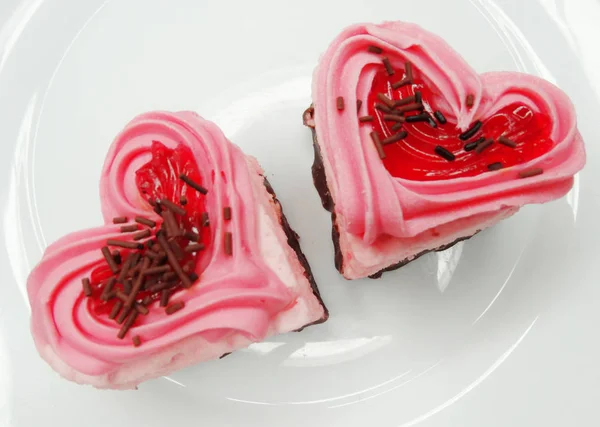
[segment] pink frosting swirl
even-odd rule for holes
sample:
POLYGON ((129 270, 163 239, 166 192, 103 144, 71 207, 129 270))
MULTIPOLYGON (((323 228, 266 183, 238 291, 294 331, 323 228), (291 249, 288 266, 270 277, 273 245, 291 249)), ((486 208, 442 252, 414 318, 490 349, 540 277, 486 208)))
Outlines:
POLYGON ((87 376, 97 376, 107 374, 192 337, 199 337, 208 342, 215 342, 233 335, 246 337, 249 341, 260 340, 267 334, 273 316, 292 305, 296 297, 265 263, 260 254, 256 203, 246 157, 239 148, 229 142, 216 125, 191 112, 172 113, 154 112, 136 117, 116 138, 109 151, 102 173, 100 189, 105 226, 70 234, 48 247, 40 263, 32 272, 28 281, 28 291, 32 309, 32 331, 38 349, 50 348, 57 357, 71 368, 87 376), (149 316, 138 316, 134 334, 142 336, 143 346, 134 348, 129 340, 118 340, 117 335, 120 326, 105 315, 98 315, 91 311, 82 293, 81 279, 103 262, 100 250, 108 238, 119 238, 119 226, 112 224, 112 217, 141 215, 161 221, 138 192, 134 173, 151 158, 150 149, 153 139, 172 149, 181 143, 191 149, 201 175, 203 184, 209 191, 204 202, 211 218, 212 240, 199 258, 197 271, 202 273, 200 282, 176 296, 186 303, 185 309, 171 316, 152 305, 149 316), (225 230, 233 232, 233 256, 225 255, 222 236, 225 230), (232 208, 232 219, 225 224, 222 215, 224 205, 232 208))
POLYGON ((332 43, 321 59, 313 78, 314 121, 327 175, 328 185, 336 206, 338 222, 344 230, 359 237, 365 244, 371 244, 384 235, 402 238, 416 236, 427 230, 454 220, 503 209, 518 207, 528 203, 543 203, 562 196, 572 187, 573 177, 585 164, 585 153, 582 139, 577 129, 575 110, 567 95, 550 83, 534 76, 507 72, 496 72, 479 75, 442 39, 415 25, 398 22, 387 22, 379 25, 359 24, 345 29, 332 43), (395 178, 386 170, 371 140, 369 126, 360 126, 353 109, 348 108, 341 114, 337 109, 336 98, 343 95, 346 105, 354 105, 357 99, 367 100, 376 71, 381 67, 381 55, 367 51, 370 45, 382 48, 396 68, 403 68, 404 61, 409 61, 443 97, 435 100, 437 107, 463 131, 476 120, 487 118, 512 103, 523 103, 534 111, 546 113, 552 120, 551 137, 556 144, 549 152, 529 162, 508 168, 498 173, 486 173, 476 176, 424 182, 395 178), (534 167, 543 167, 544 174, 526 179, 515 179, 520 172, 534 167), (476 95, 473 108, 466 107, 467 94, 476 95))

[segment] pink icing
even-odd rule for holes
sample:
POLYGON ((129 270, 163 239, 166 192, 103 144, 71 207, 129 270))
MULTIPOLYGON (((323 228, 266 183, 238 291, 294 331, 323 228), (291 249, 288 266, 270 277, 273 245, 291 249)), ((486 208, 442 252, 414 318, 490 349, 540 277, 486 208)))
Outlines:
POLYGON ((463 218, 479 218, 503 210, 513 212, 527 203, 542 203, 561 197, 572 187, 573 177, 585 164, 585 153, 582 139, 577 129, 575 110, 567 95, 551 84, 537 77, 518 73, 497 72, 478 75, 446 42, 416 25, 397 22, 387 22, 380 25, 360 24, 347 28, 336 38, 322 57, 313 79, 314 120, 330 191, 335 204, 340 232, 352 235, 345 241, 352 241, 364 251, 371 245, 393 236, 411 247, 427 247, 431 236, 426 231, 463 218), (465 130, 476 120, 490 116, 510 104, 522 103, 537 111, 542 111, 550 116, 553 124, 551 136, 556 145, 547 153, 534 160, 493 173, 485 173, 478 176, 423 182, 393 178, 384 167, 370 138, 368 126, 360 126, 354 109, 347 108, 341 114, 336 105, 337 97, 343 96, 347 105, 354 105, 357 99, 368 99, 374 75, 381 65, 381 56, 367 51, 369 45, 381 47, 391 59, 396 68, 402 68, 407 59, 444 98, 434 101, 446 117, 456 122, 461 130, 465 130), (517 179, 519 172, 533 167, 542 167, 545 174, 527 179, 517 179), (467 94, 475 94, 475 105, 469 109, 466 105, 467 94))
MULTIPOLYGON (((71 234, 50 245, 28 279, 28 291, 32 309, 32 331, 38 350, 59 371, 72 379, 101 386, 120 386, 112 381, 120 368, 135 366, 136 361, 153 360, 153 356, 167 354, 171 347, 184 340, 215 346, 220 351, 231 349, 259 340, 270 334, 300 327, 323 317, 323 309, 313 296, 303 270, 287 246, 276 216, 280 214, 260 182, 262 172, 254 160, 246 157, 239 148, 230 143, 215 125, 190 112, 175 113, 157 112, 142 115, 133 120, 115 140, 108 153, 102 173, 100 189, 105 226, 71 234), (149 316, 139 316, 134 333, 142 337, 143 346, 134 348, 130 339, 119 340, 116 336, 120 326, 103 315, 97 315, 89 310, 81 291, 81 280, 102 262, 100 250, 108 238, 119 237, 119 226, 112 224, 112 217, 142 215, 161 221, 137 192, 134 172, 149 159, 152 140, 159 140, 169 148, 183 143, 192 150, 208 193, 205 200, 214 236, 222 236, 225 228, 233 233, 233 257, 224 254, 223 239, 214 238, 197 262, 202 272, 200 282, 176 297, 186 302, 185 309, 169 317, 153 305, 149 316), (225 224, 222 215, 223 205, 232 207, 232 219, 225 224), (91 377, 104 376, 104 380, 94 382, 91 377), (272 267, 273 261, 279 264, 276 272, 272 267)), ((165 366, 181 366, 168 359, 158 370, 141 373, 139 377, 124 375, 125 386, 133 386, 139 380, 165 373, 165 366)), ((218 356, 213 350, 196 349, 197 357, 188 355, 186 362, 218 356)))

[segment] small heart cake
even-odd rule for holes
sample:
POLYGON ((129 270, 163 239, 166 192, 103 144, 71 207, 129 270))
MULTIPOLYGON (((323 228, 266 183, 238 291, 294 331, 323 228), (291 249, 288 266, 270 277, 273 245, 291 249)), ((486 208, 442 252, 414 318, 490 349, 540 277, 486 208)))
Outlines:
POLYGON ((32 314, 32 332, 38 352, 56 371, 69 380, 102 388, 126 389, 134 387, 141 382, 202 361, 216 358, 275 334, 299 330, 306 326, 325 321, 328 317, 306 259, 273 191, 256 160, 228 141, 216 125, 191 112, 155 112, 142 115, 133 120, 116 139, 110 149, 101 176, 100 189, 104 226, 74 233, 59 240, 47 248, 41 261, 30 274, 27 285, 32 314))
POLYGON ((304 123, 312 128, 315 152, 313 176, 324 205, 332 214, 336 267, 348 279, 379 277, 382 273, 399 267, 429 251, 445 249, 514 214, 525 204, 546 202, 562 197, 572 188, 574 175, 585 165, 585 150, 577 127, 575 110, 568 97, 551 83, 533 76, 509 72, 492 72, 479 75, 442 39, 413 24, 388 22, 380 25, 362 24, 349 27, 336 38, 322 57, 313 77, 313 105, 304 113, 304 123))

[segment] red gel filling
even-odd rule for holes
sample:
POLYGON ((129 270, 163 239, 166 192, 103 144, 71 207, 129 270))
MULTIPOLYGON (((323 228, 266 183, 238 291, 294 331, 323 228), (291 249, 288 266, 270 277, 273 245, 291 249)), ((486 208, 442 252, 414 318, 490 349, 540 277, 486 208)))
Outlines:
MULTIPOLYGON (((375 104, 381 103, 376 94, 382 93, 394 100, 400 100, 414 95, 417 90, 421 92, 425 111, 432 115, 437 109, 436 100, 443 99, 443 95, 433 91, 436 89, 427 86, 416 70, 413 73, 413 84, 393 89, 392 84, 401 80, 402 70, 397 70, 393 76, 388 76, 382 64, 382 70, 376 74, 368 99, 368 114, 374 116, 374 121, 361 126, 372 126, 383 140, 403 130, 408 131, 408 136, 403 140, 383 146, 386 156, 383 162, 388 171, 395 177, 418 181, 426 181, 475 176, 488 171, 488 165, 501 161, 504 168, 527 162, 548 152, 555 145, 550 136, 552 123, 548 115, 532 111, 528 106, 518 103, 511 104, 491 116, 481 120, 484 126, 468 141, 459 140, 459 135, 463 132, 456 129, 456 122, 446 116, 447 122, 444 126, 436 120, 437 128, 433 128, 426 122, 404 123, 402 129, 395 131, 390 130, 395 122, 383 120, 383 112, 375 108, 375 104), (484 137, 495 139, 494 144, 479 154, 474 151, 465 152, 464 145, 468 142, 484 137), (434 150, 437 145, 441 145, 455 155, 455 161, 449 161, 435 154, 434 150), (499 136, 504 136, 517 143, 517 148, 511 148, 496 142, 499 136)), ((418 111, 405 113, 406 117, 421 113, 418 111)))
MULTIPOLYGON (((181 195, 187 199, 187 203, 183 206, 188 214, 184 216, 175 215, 180 227, 185 230, 196 231, 200 236, 199 242, 206 244, 210 241, 210 228, 201 226, 202 215, 205 211, 204 196, 188 186, 179 178, 180 174, 185 174, 195 182, 202 185, 202 180, 193 155, 190 149, 182 144, 173 149, 168 148, 158 141, 153 141, 151 148, 151 159, 136 171, 136 184, 140 194, 147 202, 163 199, 167 199, 176 204, 180 205, 181 195)), ((92 312, 98 315, 109 314, 117 300, 112 300, 107 302, 100 299, 103 290, 107 279, 115 276, 103 259, 92 272, 90 278, 94 294, 86 300, 92 312)), ((148 290, 137 293, 136 301, 140 301, 149 295, 153 301, 160 300, 160 293, 151 294, 148 290)), ((180 265, 191 262, 196 265, 198 254, 186 254, 180 265)), ((124 263, 127 258, 133 251, 120 248, 112 248, 120 251, 124 263)), ((187 239, 177 238, 177 243, 183 248, 187 243, 187 239)), ((131 233, 123 233, 122 240, 131 240, 131 233)), ((113 290, 123 290, 123 283, 117 283, 113 290)), ((153 237, 161 225, 161 221, 157 221, 157 225, 153 231, 153 237)), ((139 225, 140 231, 149 227, 139 225)), ((146 252, 147 248, 141 250, 141 256, 146 252)))

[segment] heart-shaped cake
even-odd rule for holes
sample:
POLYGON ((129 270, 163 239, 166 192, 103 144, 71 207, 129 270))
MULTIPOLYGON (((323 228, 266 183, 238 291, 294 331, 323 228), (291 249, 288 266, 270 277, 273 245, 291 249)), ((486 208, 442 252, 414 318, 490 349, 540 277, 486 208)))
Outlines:
POLYGON ((66 379, 102 388, 132 389, 141 382, 201 361, 216 358, 274 334, 298 330, 308 325, 325 321, 328 315, 319 295, 308 264, 273 192, 256 160, 228 141, 216 125, 191 112, 153 112, 136 117, 115 140, 107 155, 100 182, 102 209, 105 225, 66 236, 47 248, 42 259, 29 276, 27 286, 32 313, 32 331, 36 346, 43 358, 66 379))
POLYGON ((431 250, 442 250, 514 214, 525 204, 546 202, 562 197, 572 188, 574 175, 585 165, 585 150, 577 126, 574 107, 565 93, 545 80, 529 75, 510 72, 477 73, 442 39, 415 25, 399 22, 387 22, 382 24, 359 24, 347 28, 336 38, 322 57, 313 77, 313 105, 304 113, 304 123, 312 128, 315 151, 313 176, 324 206, 331 211, 337 268, 347 278, 379 277, 384 271, 395 269, 431 250))

